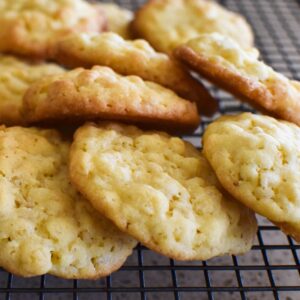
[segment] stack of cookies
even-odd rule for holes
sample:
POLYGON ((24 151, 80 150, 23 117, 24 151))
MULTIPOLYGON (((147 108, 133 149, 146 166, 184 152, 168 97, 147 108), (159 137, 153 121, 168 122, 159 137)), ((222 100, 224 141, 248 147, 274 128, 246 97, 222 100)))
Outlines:
POLYGON ((3 0, 0 9, 0 178, 0 266, 19 276, 34 276, 49 273, 63 278, 81 279, 100 278, 120 268, 138 242, 163 255, 180 260, 205 260, 219 255, 242 254, 250 250, 257 230, 255 212, 263 215, 300 241, 300 127, 300 83, 288 79, 258 60, 259 53, 253 46, 253 33, 245 19, 213 2, 205 0, 150 0, 134 14, 113 4, 93 4, 80 0, 58 0, 49 2, 40 0, 3 0), (210 94, 195 73, 223 88, 268 114, 285 120, 250 114, 223 117, 210 125, 204 135, 202 152, 175 135, 194 131, 200 123, 200 115, 211 116, 217 111, 217 102, 210 94))

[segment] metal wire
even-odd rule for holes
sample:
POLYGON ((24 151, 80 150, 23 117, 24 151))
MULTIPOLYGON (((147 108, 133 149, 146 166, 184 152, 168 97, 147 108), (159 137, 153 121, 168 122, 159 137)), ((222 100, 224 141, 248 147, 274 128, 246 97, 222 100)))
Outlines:
MULTIPOLYGON (((56 278, 48 275, 30 279, 22 279, 0 270, 0 300, 33 299, 47 300, 54 299, 108 299, 172 299, 179 300, 208 299, 212 300, 241 299, 300 299, 300 265, 299 260, 300 246, 264 219, 260 219, 260 224, 257 236, 257 240, 250 253, 243 256, 218 258, 205 262, 177 262, 158 255, 139 245, 123 267, 118 271, 104 279, 93 281, 69 281, 56 278)), ((257 46, 260 50, 263 59, 279 71, 295 79, 300 79, 300 1, 294 0, 222 0, 221 3, 232 10, 242 13, 248 20, 254 29, 257 46)), ((245 111, 254 111, 251 107, 234 99, 228 94, 209 85, 211 91, 220 103, 220 111, 213 119, 221 114, 245 111)), ((198 147, 201 147, 201 136, 207 125, 213 120, 209 118, 203 118, 201 125, 194 135, 184 137, 198 147)), ((143 3, 139 0, 116 0, 115 2, 133 10, 143 3)))

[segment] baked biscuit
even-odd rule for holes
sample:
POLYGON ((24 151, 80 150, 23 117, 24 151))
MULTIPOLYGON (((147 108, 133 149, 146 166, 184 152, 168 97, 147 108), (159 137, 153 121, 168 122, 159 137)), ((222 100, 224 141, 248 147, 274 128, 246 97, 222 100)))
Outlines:
POLYGON ((68 169, 67 165, 70 143, 63 140, 55 130, 46 130, 16 127, 6 128, 2 126, 0 130, 0 167, 1 171, 0 188, 0 266, 17 275, 28 277, 47 273, 66 278, 97 278, 109 274, 120 267, 131 252, 136 243, 132 238, 122 233, 109 221, 95 211, 91 206, 71 185, 68 178, 68 169))
POLYGON ((156 52, 147 42, 143 40, 127 41, 116 34, 110 33, 95 34, 79 33, 68 37, 57 44, 55 54, 55 59, 61 63, 69 67, 84 67, 89 68, 95 65, 101 65, 110 67, 120 74, 125 75, 136 75, 146 80, 155 82, 173 90, 182 97, 197 102, 200 112, 210 115, 216 111, 217 106, 216 102, 201 83, 193 78, 187 70, 179 63, 165 54, 156 52))
POLYGON ((122 76, 116 73, 112 69, 105 67, 95 66, 89 70, 81 68, 75 69, 64 74, 45 77, 33 84, 27 91, 23 100, 23 112, 28 122, 51 121, 64 121, 77 119, 81 120, 96 119, 115 119, 124 121, 137 122, 151 124, 156 127, 164 125, 173 129, 184 130, 190 131, 198 126, 199 122, 199 118, 195 104, 179 97, 171 91, 157 84, 143 80, 136 76, 122 76))
POLYGON ((112 3, 100 3, 94 5, 96 9, 97 9, 107 17, 107 27, 106 29, 111 32, 114 32, 121 36, 125 39, 130 39, 132 36, 130 30, 130 22, 132 21, 133 17, 133 12, 117 5, 112 3))
POLYGON ((253 33, 248 23, 241 15, 227 10, 213 1, 199 0, 149 0, 146 4, 139 9, 135 15, 135 18, 132 24, 133 30, 137 36, 141 37, 149 41, 152 46, 156 49, 163 52, 171 53, 174 48, 203 33, 219 32, 234 39, 244 47, 249 47, 253 45, 253 33))
POLYGON ((257 58, 257 49, 244 50, 234 40, 216 33, 208 35, 202 35, 195 39, 190 41, 185 45, 181 46, 175 51, 175 55, 188 65, 205 77, 243 100, 250 103, 256 108, 271 115, 300 125, 300 83, 289 79, 283 75, 275 71, 257 58))
POLYGON ((246 208, 222 194, 217 181, 206 159, 189 143, 161 132, 142 131, 133 126, 119 125, 115 123, 97 125, 90 123, 77 130, 70 154, 70 172, 71 180, 80 191, 91 202, 93 206, 116 224, 120 229, 129 234, 151 249, 169 257, 180 260, 208 259, 215 256, 226 254, 240 254, 250 250, 257 227, 254 214, 246 208))
POLYGON ((65 72, 62 68, 55 64, 43 63, 36 63, 20 60, 11 56, 0 55, 0 124, 13 125, 18 125, 25 124, 25 120, 21 114, 22 100, 26 90, 35 81, 45 76, 65 72))
POLYGON ((300 239, 300 127, 285 121, 279 121, 270 117, 245 113, 237 116, 226 116, 209 125, 205 132, 203 141, 204 147, 204 154, 209 161, 224 188, 238 200, 256 212, 266 217, 280 227, 287 233, 292 235, 298 242, 300 239))
POLYGON ((99 32, 106 22, 102 15, 91 5, 84 1, 80 0, 58 0, 54 1, 34 0, 19 0, 15 1, 9 0, 1 0, 0 11, 0 51, 5 52, 33 57, 40 58, 48 57, 54 43, 61 38, 73 32, 81 32, 92 31, 99 32))

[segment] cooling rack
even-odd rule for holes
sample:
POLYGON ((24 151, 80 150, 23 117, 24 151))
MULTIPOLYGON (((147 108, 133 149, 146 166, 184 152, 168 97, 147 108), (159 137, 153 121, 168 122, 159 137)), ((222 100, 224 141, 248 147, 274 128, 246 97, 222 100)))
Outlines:
MULTIPOLYGON (((255 244, 250 252, 242 256, 232 256, 217 258, 207 261, 179 262, 165 258, 141 246, 137 247, 122 268, 117 272, 106 278, 95 281, 63 280, 48 275, 29 279, 23 279, 0 270, 0 300, 5 299, 13 300, 20 299, 24 300, 85 299, 91 300, 108 299, 126 299, 130 300, 141 299, 153 299, 198 300, 207 299, 211 300, 258 299, 275 299, 296 300, 300 299, 300 246, 264 219, 259 218, 259 228, 255 244)), ((224 0, 219 2, 230 9, 242 13, 248 20, 254 29, 257 45, 264 60, 275 68, 289 77, 300 80, 300 1, 292 0, 224 0)), ((226 93, 209 85, 211 91, 220 103, 220 108, 214 119, 221 114, 248 111, 253 111, 250 106, 239 102, 226 93)), ((198 147, 201 147, 201 138, 204 128, 213 120, 208 118, 203 118, 201 125, 194 135, 184 137, 198 147)), ((114 2, 133 10, 141 5, 143 1, 135 0, 123 0, 114 2)))

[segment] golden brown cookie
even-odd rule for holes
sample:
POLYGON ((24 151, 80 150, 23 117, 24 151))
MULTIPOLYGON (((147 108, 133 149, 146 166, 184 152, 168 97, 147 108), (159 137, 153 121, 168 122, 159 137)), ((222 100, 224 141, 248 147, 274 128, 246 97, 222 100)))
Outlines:
POLYGON ((212 34, 202 35, 175 50, 175 55, 188 65, 205 77, 213 82, 217 85, 223 88, 262 111, 271 115, 300 125, 300 83, 289 79, 283 75, 275 71, 263 62, 257 59, 258 50, 252 49, 246 50, 240 47, 234 40, 216 33, 212 34))
POLYGON ((99 10, 99 12, 105 15, 107 19, 107 25, 106 30, 112 32, 114 32, 121 36, 125 39, 131 39, 132 36, 129 25, 133 18, 133 12, 117 5, 112 3, 96 3, 98 4, 94 4, 94 7, 99 10))
POLYGON ((222 117, 208 126, 203 139, 204 154, 210 163, 222 185, 230 194, 256 212, 266 217, 280 227, 288 234, 292 235, 296 240, 300 242, 300 127, 292 123, 277 120, 271 117, 246 113, 236 116, 226 116, 222 117))
POLYGON ((22 100, 26 90, 32 83, 41 78, 48 75, 59 74, 64 72, 64 69, 55 64, 45 63, 38 63, 22 60, 9 56, 0 55, 0 124, 11 125, 20 125, 25 124, 24 118, 21 114, 22 100))
POLYGON ((94 207, 114 222, 120 229, 129 234, 151 249, 169 257, 180 260, 205 260, 219 255, 230 254, 240 254, 250 250, 257 228, 254 214, 248 209, 222 194, 221 189, 211 168, 203 155, 190 144, 180 139, 161 132, 143 131, 133 126, 127 126, 114 123, 105 123, 95 124, 89 123, 77 130, 71 149, 70 160, 70 172, 71 180, 86 198, 91 202, 94 207))
POLYGON ((134 20, 132 24, 133 29, 136 35, 149 41, 152 46, 156 49, 163 52, 171 53, 174 48, 203 33, 209 33, 218 32, 231 37, 237 41, 242 46, 247 48, 253 45, 253 33, 248 23, 241 15, 227 10, 213 1, 201 0, 150 0, 136 12, 134 20))
POLYGON ((83 120, 99 119, 101 120, 114 119, 122 121, 135 122, 151 125, 155 127, 168 127, 173 130, 188 131, 195 129, 199 123, 199 118, 195 103, 182 99, 170 90, 152 82, 144 81, 139 77, 135 76, 120 76, 111 69, 106 67, 95 66, 89 70, 81 68, 76 69, 57 76, 50 76, 43 78, 31 86, 25 94, 23 103, 24 115, 29 122, 50 121, 59 121, 63 122, 76 119, 83 120))
POLYGON ((93 6, 86 2, 81 0, 57 0, 53 1, 35 0, 19 0, 15 1, 7 0, 1 0, 0 11, 0 51, 39 58, 46 58, 52 50, 53 44, 63 37, 73 32, 83 32, 90 31, 99 32, 106 23, 105 19, 93 6))
POLYGON ((145 80, 152 81, 160 84, 175 91, 179 96, 196 102, 200 112, 209 116, 216 111, 217 106, 216 102, 202 84, 191 76, 189 72, 179 63, 174 59, 165 54, 156 52, 146 41, 142 40, 127 41, 116 34, 112 33, 104 33, 100 34, 90 33, 77 33, 68 37, 57 44, 54 59, 69 67, 82 67, 89 68, 95 65, 101 65, 109 67, 118 73, 124 75, 136 75, 145 80))
POLYGON ((63 140, 57 131, 17 127, 6 128, 2 126, 0 130, 0 167, 1 171, 0 186, 0 266, 17 275, 26 277, 40 275, 47 273, 61 277, 73 279, 92 279, 107 275, 119 268, 124 262, 136 244, 135 240, 121 232, 109 221, 95 211, 89 203, 71 186, 68 176, 68 160, 70 143, 63 140))

